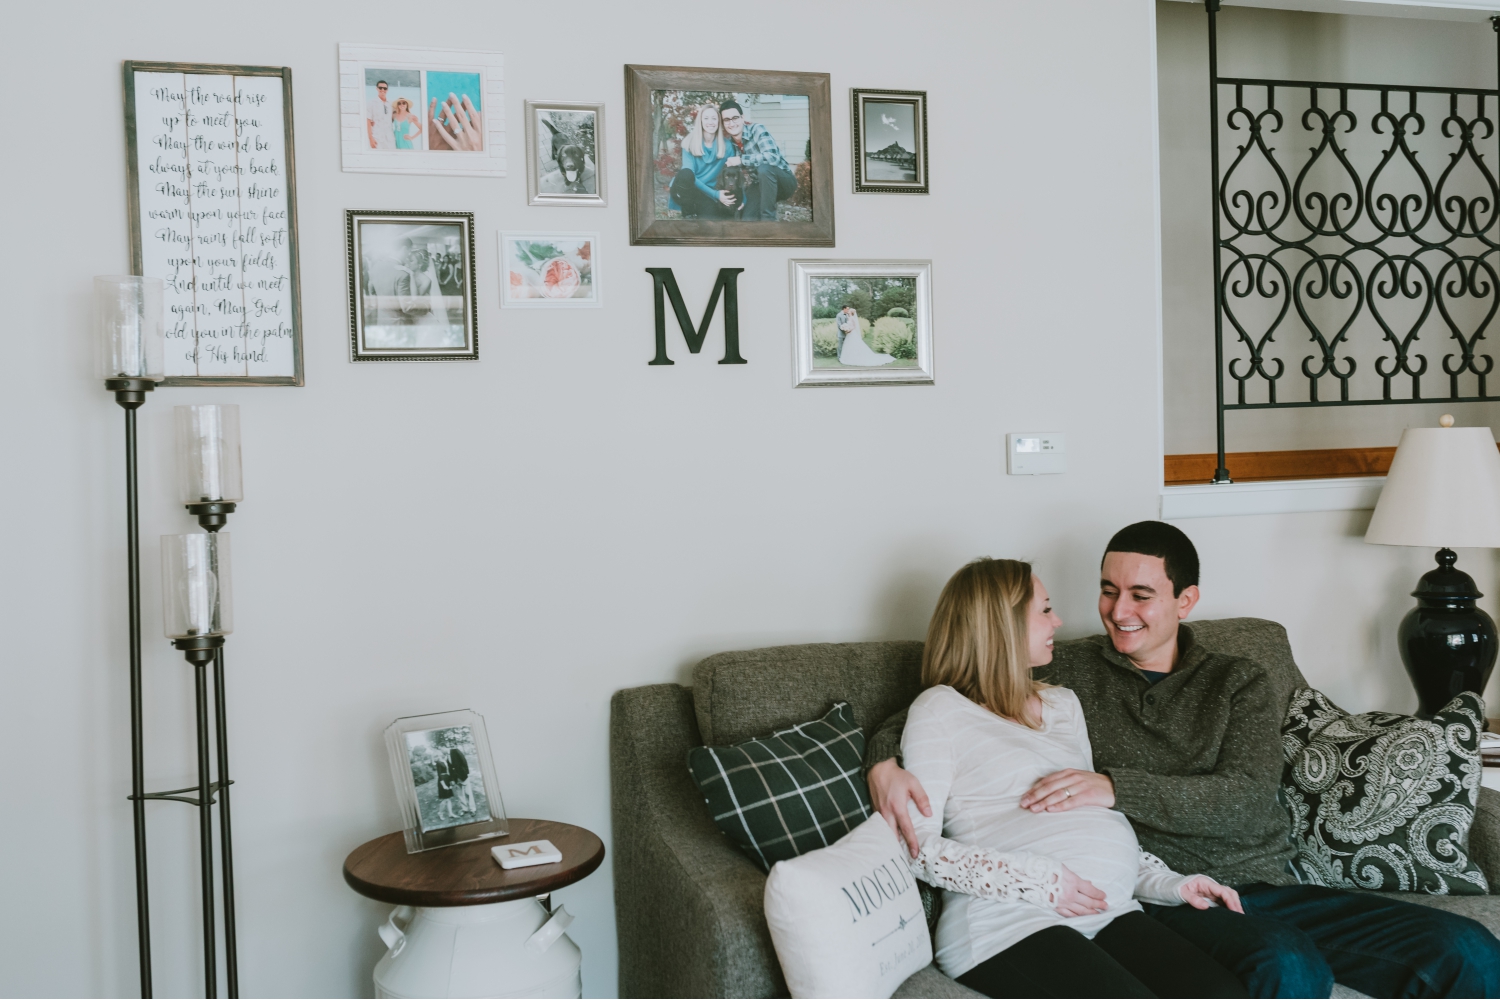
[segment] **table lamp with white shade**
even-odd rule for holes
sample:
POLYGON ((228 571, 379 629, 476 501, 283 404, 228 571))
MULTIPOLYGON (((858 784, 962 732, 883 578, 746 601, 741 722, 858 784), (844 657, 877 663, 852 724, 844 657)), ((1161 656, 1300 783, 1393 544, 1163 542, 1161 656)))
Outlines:
POLYGON ((1407 428, 1403 434, 1364 539, 1369 543, 1437 548, 1437 568, 1423 575, 1413 595, 1418 601, 1399 626, 1397 645, 1419 698, 1418 716, 1429 718, 1462 690, 1483 694, 1500 648, 1495 622, 1475 603, 1482 595, 1469 575, 1455 568, 1457 548, 1500 548, 1500 451, 1489 427, 1454 427, 1452 416, 1443 415, 1440 428, 1407 428))

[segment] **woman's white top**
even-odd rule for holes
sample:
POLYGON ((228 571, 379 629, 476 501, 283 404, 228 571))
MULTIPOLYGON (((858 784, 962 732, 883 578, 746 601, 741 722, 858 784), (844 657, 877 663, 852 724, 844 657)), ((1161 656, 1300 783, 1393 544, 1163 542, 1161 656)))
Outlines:
POLYGON ((1061 687, 1042 690, 1042 727, 1038 731, 1000 717, 946 685, 924 691, 912 704, 902 738, 904 765, 926 790, 934 815, 924 818, 914 806, 910 810, 922 850, 911 866, 915 876, 945 891, 936 933, 936 964, 945 974, 956 977, 1032 934, 1056 924, 1071 927, 1091 938, 1117 916, 1142 909, 1136 898, 1170 905, 1183 903, 1178 891, 1189 876, 1177 875, 1156 857, 1141 851, 1130 823, 1121 812, 1093 805, 1065 811, 1033 813, 1019 807, 1019 799, 1039 778, 1067 768, 1093 771, 1092 754, 1081 706, 1074 692, 1061 687), (1093 915, 1066 918, 1054 910, 1062 864, 1106 894, 1107 910, 1093 915))

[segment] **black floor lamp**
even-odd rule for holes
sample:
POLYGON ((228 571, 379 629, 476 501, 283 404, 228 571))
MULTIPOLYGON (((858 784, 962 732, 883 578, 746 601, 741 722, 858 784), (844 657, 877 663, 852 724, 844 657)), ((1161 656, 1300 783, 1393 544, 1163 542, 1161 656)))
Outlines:
POLYGON ((147 792, 144 788, 140 565, 136 410, 164 376, 163 281, 139 276, 107 276, 95 278, 95 300, 104 384, 125 412, 129 664, 132 802, 141 997, 153 996, 147 845, 146 801, 175 800, 199 807, 206 997, 217 996, 212 807, 219 804, 224 898, 226 977, 229 997, 238 997, 223 654, 224 638, 232 628, 227 535, 217 534, 241 497, 237 406, 186 406, 176 408, 178 465, 183 501, 209 533, 162 537, 164 620, 166 634, 196 668, 198 785, 164 792, 147 792), (210 780, 206 667, 213 662, 218 781, 210 780))
POLYGON ((178 405, 174 410, 179 497, 206 532, 161 537, 164 633, 195 668, 198 785, 195 799, 183 799, 199 806, 202 920, 204 942, 206 997, 217 996, 212 811, 218 800, 223 899, 227 996, 238 998, 236 934, 224 658, 225 639, 233 630, 229 535, 220 530, 243 497, 238 405, 178 405), (213 722, 218 780, 211 780, 207 667, 213 663, 213 722))
POLYGON ((100 366, 106 389, 114 392, 116 401, 125 411, 126 505, 128 578, 129 678, 130 691, 132 800, 141 996, 152 997, 152 983, 142 730, 140 590, 136 410, 144 403, 146 396, 164 376, 163 281, 139 276, 100 276, 93 281, 100 350, 100 366))
POLYGON ((1444 415, 1440 427, 1405 429, 1365 536, 1367 543, 1435 548, 1437 567, 1423 575, 1415 592, 1418 604, 1404 616, 1398 632, 1399 651, 1419 698, 1418 716, 1429 719, 1461 691, 1472 691, 1482 697, 1497 656, 1496 623, 1475 602, 1482 596, 1471 577, 1456 568, 1456 548, 1500 548, 1500 452, 1489 427, 1454 428, 1452 416, 1444 415))

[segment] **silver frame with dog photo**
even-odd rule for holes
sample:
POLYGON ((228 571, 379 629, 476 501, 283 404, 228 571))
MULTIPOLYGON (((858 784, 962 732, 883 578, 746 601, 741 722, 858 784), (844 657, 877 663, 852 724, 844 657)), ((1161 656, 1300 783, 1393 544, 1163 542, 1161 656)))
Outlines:
MULTIPOLYGON (((607 203, 605 156, 605 105, 601 103, 574 103, 527 100, 525 104, 525 135, 528 199, 528 205, 595 207, 604 207, 607 203), (543 112, 591 112, 594 116, 594 146, 592 156, 596 181, 596 193, 544 193, 540 191, 542 176, 540 168, 538 124, 538 115, 543 112)), ((591 151, 585 150, 586 158, 591 151)))
POLYGON ((931 260, 874 260, 846 261, 802 259, 790 261, 794 373, 794 387, 857 385, 934 385, 931 260), (916 352, 915 365, 910 367, 831 367, 818 365, 815 351, 812 282, 813 278, 905 278, 914 280, 913 336, 916 352))

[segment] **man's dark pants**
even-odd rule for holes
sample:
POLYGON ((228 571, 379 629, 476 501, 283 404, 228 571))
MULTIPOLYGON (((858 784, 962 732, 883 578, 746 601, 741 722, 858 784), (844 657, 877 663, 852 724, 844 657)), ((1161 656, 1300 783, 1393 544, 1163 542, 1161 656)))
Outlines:
POLYGON ((776 202, 786 200, 796 191, 797 183, 794 175, 789 171, 776 167, 763 165, 756 168, 757 180, 754 200, 747 194, 748 207, 747 218, 776 221, 776 202))
POLYGON ((1252 997, 1328 997, 1335 981, 1373 997, 1500 997, 1500 943, 1484 926, 1471 919, 1383 894, 1366 894, 1316 886, 1237 885, 1245 911, 1243 915, 1221 908, 1198 911, 1189 906, 1145 905, 1148 913, 1237 973, 1252 997))

